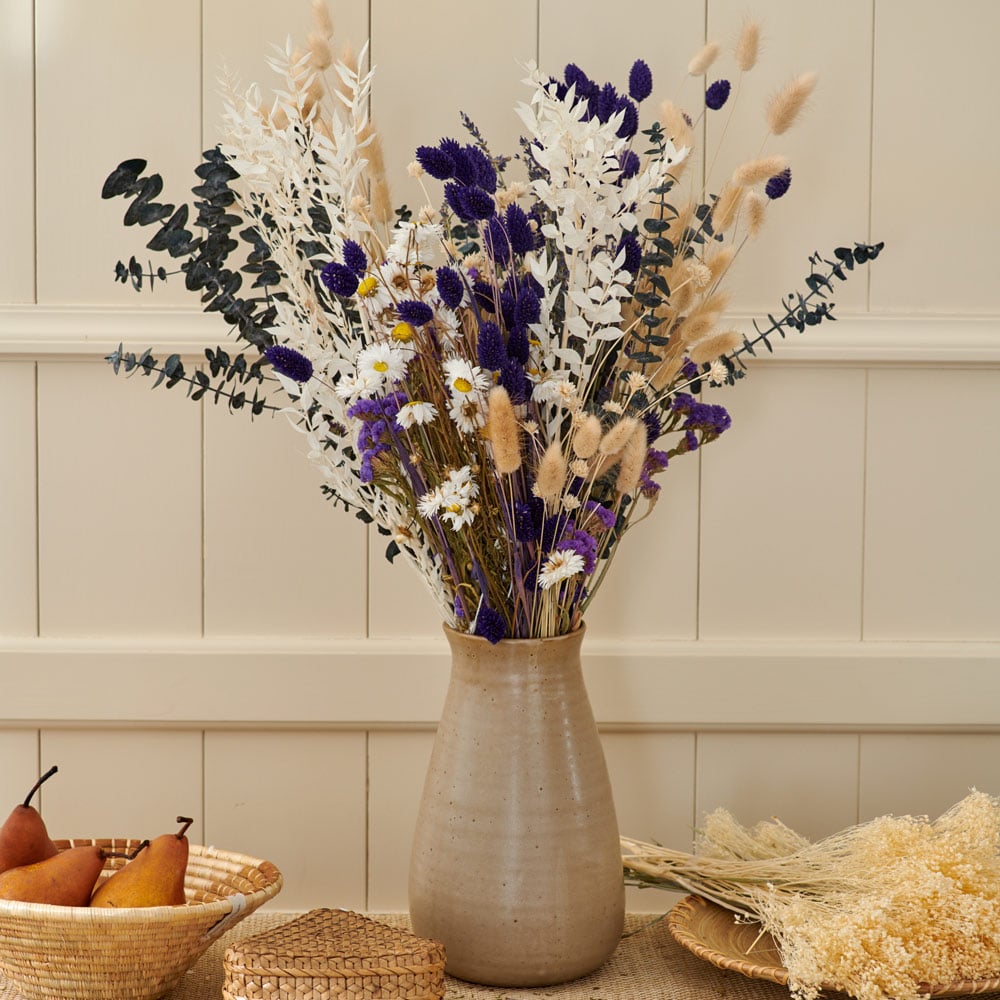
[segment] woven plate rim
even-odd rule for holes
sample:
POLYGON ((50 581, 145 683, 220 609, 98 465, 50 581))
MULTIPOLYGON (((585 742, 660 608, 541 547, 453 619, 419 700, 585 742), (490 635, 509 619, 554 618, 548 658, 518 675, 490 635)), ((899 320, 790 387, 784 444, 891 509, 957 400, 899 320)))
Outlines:
MULTIPOLYGON (((781 964, 739 957, 739 946, 735 943, 739 929, 759 928, 759 924, 737 923, 730 911, 702 897, 689 895, 677 903, 668 914, 666 924, 671 935, 677 943, 696 956, 721 969, 736 972, 748 978, 765 980, 787 987, 789 978, 787 970, 781 964), (728 917, 728 925, 732 927, 731 939, 723 933, 723 945, 734 944, 728 953, 706 939, 699 926, 706 918, 719 920, 720 916, 728 917)), ((987 993, 1000 991, 1000 977, 977 980, 965 980, 922 987, 920 992, 932 996, 958 996, 987 993)), ((773 950, 773 943, 768 934, 763 938, 773 950)), ((824 986, 823 989, 836 992, 836 987, 824 986)), ((725 921, 719 921, 723 929, 727 926, 725 921)))

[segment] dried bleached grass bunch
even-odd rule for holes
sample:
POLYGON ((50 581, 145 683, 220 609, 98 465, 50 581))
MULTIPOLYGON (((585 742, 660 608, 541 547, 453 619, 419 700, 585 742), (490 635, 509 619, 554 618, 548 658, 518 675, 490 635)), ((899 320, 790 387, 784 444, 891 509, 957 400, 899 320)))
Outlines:
MULTIPOLYGON (((635 60, 624 89, 593 80, 571 63, 557 79, 530 67, 526 102, 515 108, 525 130, 515 155, 498 155, 467 117, 465 141, 447 137, 419 147, 409 173, 427 203, 416 212, 392 208, 379 139, 368 112, 372 73, 363 72, 364 56, 333 59, 332 27, 322 4, 316 4, 316 31, 300 54, 289 46, 272 61, 282 80, 274 99, 263 100, 257 88, 229 94, 225 143, 201 164, 197 223, 208 235, 196 238, 186 227, 186 210, 155 204, 158 177, 140 177, 145 161, 127 161, 108 179, 104 194, 135 198, 126 221, 163 224, 148 246, 181 258, 185 281, 253 347, 253 357, 208 351, 209 372, 187 372, 180 360, 115 352, 110 362, 256 414, 275 407, 263 395, 268 384, 283 391, 295 426, 305 435, 328 496, 390 537, 388 557, 402 553, 420 571, 448 624, 491 640, 559 635, 578 628, 624 536, 653 509, 661 488, 656 478, 676 459, 713 441, 730 426, 726 410, 697 398, 703 382, 730 383, 745 373, 744 357, 769 338, 830 319, 832 282, 877 255, 881 245, 838 249, 830 261, 814 255, 805 288, 750 337, 726 327, 723 282, 732 264, 792 182, 786 159, 764 148, 799 117, 815 78, 799 77, 765 109, 760 153, 737 166, 718 195, 680 183, 704 116, 735 105, 740 79, 757 62, 758 28, 745 25, 735 51, 737 79, 700 82, 721 52, 710 45, 691 61, 697 108, 664 101, 658 120, 641 129, 641 110, 654 88, 648 64, 635 60), (236 271, 224 263, 238 236, 251 248, 246 266, 236 271), (239 292, 246 274, 254 276, 255 299, 239 292)), ((144 276, 133 260, 118 276, 140 284, 144 276)))
POLYGON ((693 855, 625 838, 621 839, 627 881, 637 884, 692 892, 730 909, 741 918, 759 922, 778 947, 794 996, 814 1000, 824 988, 842 990, 862 1000, 914 1000, 930 986, 1000 977, 1000 799, 975 790, 937 819, 884 816, 811 843, 775 819, 746 829, 723 809, 707 816, 693 855))

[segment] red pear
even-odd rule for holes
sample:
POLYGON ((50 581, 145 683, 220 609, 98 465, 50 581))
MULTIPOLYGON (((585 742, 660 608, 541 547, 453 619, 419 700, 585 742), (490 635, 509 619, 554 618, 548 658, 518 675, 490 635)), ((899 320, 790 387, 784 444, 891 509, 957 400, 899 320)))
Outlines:
POLYGON ((39 813, 29 802, 42 784, 59 769, 55 765, 41 776, 28 793, 23 803, 16 805, 0 829, 0 874, 10 869, 38 862, 54 856, 59 850, 48 835, 46 827, 39 813))
POLYGON ((104 864, 105 854, 97 845, 84 845, 64 850, 42 861, 10 869, 0 874, 0 899, 71 906, 87 906, 93 890, 104 864))

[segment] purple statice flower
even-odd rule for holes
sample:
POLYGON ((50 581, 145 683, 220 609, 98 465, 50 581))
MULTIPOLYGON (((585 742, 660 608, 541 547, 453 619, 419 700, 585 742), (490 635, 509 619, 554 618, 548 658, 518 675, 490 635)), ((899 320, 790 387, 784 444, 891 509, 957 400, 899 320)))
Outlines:
POLYGON ((532 496, 528 501, 515 501, 513 505, 513 519, 515 532, 517 540, 525 545, 538 541, 540 536, 542 519, 544 511, 544 501, 532 496))
POLYGON ((460 620, 466 617, 465 607, 461 597, 461 594, 456 592, 453 603, 455 617, 460 620))
POLYGON ((652 476, 668 468, 669 456, 666 451, 651 448, 647 451, 639 481, 641 494, 648 499, 654 498, 661 488, 659 484, 653 481, 652 476))
POLYGON ((636 135, 639 125, 638 109, 634 103, 626 97, 621 97, 615 105, 614 113, 623 113, 622 122, 616 132, 617 138, 629 139, 636 135))
POLYGON ((502 334, 498 325, 491 321, 485 321, 481 323, 477 340, 477 359, 480 366, 484 369, 491 371, 499 371, 507 361, 507 351, 502 334))
POLYGON ((651 443, 658 439, 662 433, 662 425, 658 414, 652 410, 647 410, 643 413, 641 418, 646 428, 646 436, 647 442, 651 443))
POLYGON ((416 149, 416 159, 428 174, 438 180, 448 180, 454 175, 455 165, 453 158, 443 148, 423 145, 416 149))
POLYGON ((272 345, 265 350, 264 355, 268 361, 277 373, 299 383, 303 383, 309 380, 313 374, 313 365, 309 358, 297 351, 285 345, 272 345))
POLYGON ((684 447, 687 452, 696 451, 699 445, 697 436, 693 430, 689 429, 685 431, 684 438, 684 447))
POLYGON ((593 515, 607 531, 613 528, 617 519, 614 511, 594 500, 585 500, 583 506, 584 511, 589 515, 593 515))
POLYGON ((728 99, 730 94, 731 86, 729 81, 724 79, 719 79, 710 84, 705 93, 705 105, 711 110, 719 110, 724 106, 728 99))
POLYGON ((472 630, 472 634, 480 636, 488 640, 492 645, 507 637, 507 627, 503 616, 484 602, 480 606, 472 630))
POLYGON ((647 63, 641 59, 637 59, 633 64, 629 72, 628 85, 629 96, 636 102, 640 102, 649 97, 652 92, 653 84, 651 71, 647 63))
POLYGON ((693 396, 688 393, 678 392, 671 397, 670 404, 671 409, 679 413, 684 414, 688 413, 693 405, 697 402, 693 396))
POLYGON ((626 149, 620 154, 619 160, 622 180, 630 179, 638 174, 641 166, 640 160, 637 154, 630 149, 626 149))
POLYGON ((700 430, 713 439, 720 435, 731 426, 731 417, 725 408, 717 404, 704 403, 689 397, 690 402, 685 409, 678 411, 686 414, 686 419, 682 425, 682 429, 693 429, 700 430))
POLYGON ((358 277, 354 270, 347 265, 336 262, 331 262, 324 267, 321 273, 321 279, 323 283, 333 294, 343 297, 349 297, 356 292, 359 284, 358 277))
POLYGON ((451 309, 457 309, 463 300, 465 288, 461 276, 456 272, 445 265, 436 270, 436 281, 438 293, 446 306, 451 309))
POLYGON ((789 189, 791 182, 791 172, 790 168, 785 168, 784 170, 770 178, 765 185, 765 194, 769 199, 774 200, 783 196, 789 189))
POLYGON ((433 311, 430 306, 423 302, 416 300, 402 300, 397 305, 397 311, 399 318, 415 327, 424 325, 433 319, 433 311))
POLYGON ((584 559, 584 572, 588 575, 592 574, 596 568, 597 560, 597 542, 593 535, 583 530, 576 528, 574 523, 570 522, 567 532, 555 546, 555 550, 565 550, 574 551, 584 559))
POLYGON ((343 257, 345 265, 353 271, 358 276, 364 274, 367 269, 368 265, 367 257, 362 247, 354 240, 349 239, 344 241, 343 250, 343 257))
POLYGON ((700 369, 698 365, 690 360, 690 358, 685 358, 680 371, 682 378, 688 381, 696 379, 700 373, 700 369))
MULTIPOLYGON (((357 446, 363 451, 368 452, 377 451, 382 435, 389 429, 385 419, 363 421, 357 436, 357 446)), ((381 450, 385 450, 384 444, 381 450)))

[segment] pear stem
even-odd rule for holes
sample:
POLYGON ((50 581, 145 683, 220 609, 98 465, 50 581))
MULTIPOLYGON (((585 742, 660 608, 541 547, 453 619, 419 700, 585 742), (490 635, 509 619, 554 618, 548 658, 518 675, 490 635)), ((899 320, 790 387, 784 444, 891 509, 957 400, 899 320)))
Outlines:
POLYGON ((132 852, 121 855, 125 857, 129 860, 133 860, 142 850, 148 847, 150 843, 149 839, 145 839, 137 845, 132 852))
POLYGON ((33 796, 45 781, 58 771, 58 765, 53 765, 50 769, 43 774, 32 787, 22 804, 25 808, 29 807, 30 802, 33 796))
POLYGON ((189 827, 193 824, 194 820, 192 818, 181 816, 177 816, 176 822, 184 824, 180 831, 176 834, 178 840, 182 839, 189 827))

